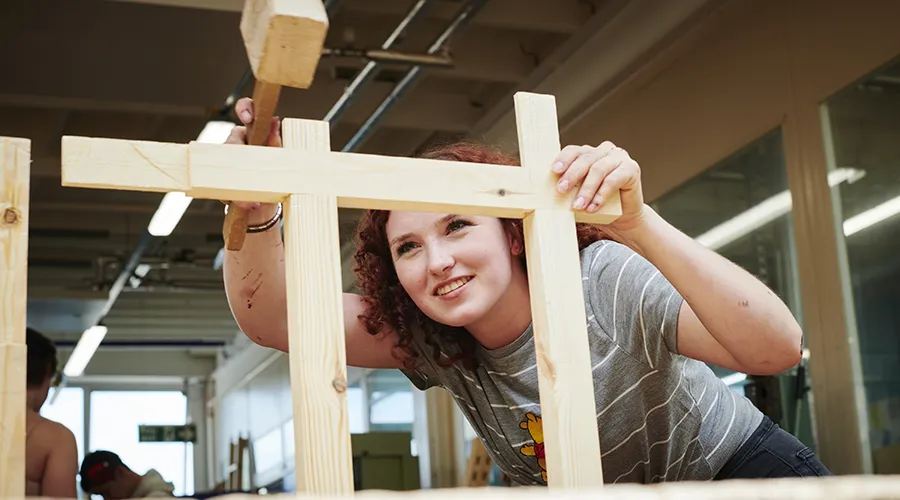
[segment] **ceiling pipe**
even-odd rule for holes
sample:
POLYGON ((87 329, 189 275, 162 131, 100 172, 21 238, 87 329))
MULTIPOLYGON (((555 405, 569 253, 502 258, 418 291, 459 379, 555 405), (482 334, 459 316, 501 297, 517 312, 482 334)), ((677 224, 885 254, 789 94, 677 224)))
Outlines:
MULTIPOLYGON (((353 101, 358 92, 370 82, 380 69, 379 61, 370 60, 363 69, 359 72, 351 83, 346 87, 344 92, 325 116, 323 120, 330 123, 332 128, 353 101)), ((403 19, 381 45, 381 50, 390 50, 397 42, 414 23, 424 11, 430 0, 417 0, 403 19)))
MULTIPOLYGON (((369 60, 362 70, 357 74, 322 120, 329 122, 333 128, 339 119, 354 100, 360 91, 374 79, 381 67, 380 61, 375 60, 369 60)), ((380 46, 383 51, 387 51, 393 48, 426 10, 431 0, 417 0, 399 23, 380 46)), ((227 113, 242 88, 239 82, 239 86, 226 101, 223 111, 227 113)), ((224 257, 224 248, 221 248, 214 260, 213 269, 217 271, 222 268, 224 257)))
MULTIPOLYGON (((350 152, 356 150, 371 134, 374 130, 375 126, 396 102, 418 79, 422 72, 423 67, 419 64, 409 69, 404 77, 358 130, 342 149, 342 152, 350 152)), ((427 54, 433 55, 445 49, 445 44, 476 15, 486 2, 486 0, 472 0, 433 43, 428 49, 427 54)))
POLYGON ((324 48, 322 51, 322 56, 329 57, 347 57, 367 59, 371 62, 377 62, 389 64, 419 65, 426 66, 445 67, 452 67, 452 59, 444 55, 438 55, 407 53, 393 51, 389 50, 371 49, 337 48, 324 48))

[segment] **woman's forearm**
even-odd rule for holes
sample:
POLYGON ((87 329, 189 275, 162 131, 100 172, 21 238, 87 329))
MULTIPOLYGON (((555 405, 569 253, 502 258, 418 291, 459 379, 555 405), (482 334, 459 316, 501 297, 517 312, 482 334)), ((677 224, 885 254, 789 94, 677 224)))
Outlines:
MULTIPOLYGON (((225 251, 223 266, 223 276, 225 289, 229 304, 239 327, 250 339, 259 344, 281 350, 287 351, 287 314, 283 242, 277 225, 265 232, 247 235, 240 251, 225 251)), ((274 210, 262 210, 262 214, 252 214, 255 220, 249 221, 254 224, 264 222, 273 216, 274 210)))
POLYGON ((773 366, 779 371, 795 363, 799 355, 802 333, 798 324, 788 308, 768 287, 743 269, 692 239, 669 224, 648 207, 643 222, 632 229, 614 235, 653 264, 669 281, 682 296, 711 336, 739 362, 750 370, 771 371, 773 366))

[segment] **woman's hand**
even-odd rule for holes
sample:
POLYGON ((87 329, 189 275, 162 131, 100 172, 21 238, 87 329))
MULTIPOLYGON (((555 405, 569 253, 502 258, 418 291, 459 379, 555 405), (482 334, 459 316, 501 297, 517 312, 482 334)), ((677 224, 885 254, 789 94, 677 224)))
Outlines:
POLYGON ((629 155, 625 150, 606 140, 597 147, 589 146, 568 146, 561 150, 552 167, 553 171, 560 175, 558 190, 562 193, 569 193, 578 188, 573 200, 573 208, 595 214, 616 192, 620 192, 622 211, 622 216, 604 228, 616 231, 623 231, 635 228, 643 222, 645 205, 643 199, 639 165, 629 155))
MULTIPOLYGON (((252 99, 244 97, 235 103, 235 113, 243 125, 234 127, 226 140, 225 144, 247 144, 248 127, 254 125, 254 109, 252 99)), ((275 213, 277 208, 276 204, 266 204, 255 202, 235 202, 231 205, 250 211, 248 223, 257 224, 267 222, 275 213)), ((266 142, 266 146, 277 147, 282 147, 282 139, 280 133, 280 120, 274 116, 269 124, 269 134, 266 142)))

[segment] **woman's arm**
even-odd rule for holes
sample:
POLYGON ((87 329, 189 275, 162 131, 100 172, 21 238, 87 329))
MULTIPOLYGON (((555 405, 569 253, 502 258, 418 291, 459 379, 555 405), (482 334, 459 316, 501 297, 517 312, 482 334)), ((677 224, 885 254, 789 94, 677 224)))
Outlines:
MULTIPOLYGON (((267 231, 247 235, 240 251, 225 251, 223 266, 223 277, 227 299, 235 320, 242 331, 257 344, 287 352, 289 347, 287 320, 287 306, 283 239, 277 225, 267 231)), ((371 368, 399 368, 403 364, 391 354, 396 343, 396 334, 387 331, 374 337, 368 333, 358 317, 364 311, 365 303, 361 296, 344 293, 343 306, 347 363, 352 366, 371 368)), ((276 214, 276 206, 270 204, 236 203, 249 211, 248 224, 256 225, 265 223, 276 214)), ((241 99, 235 106, 236 113, 245 124, 251 124, 254 116, 251 99, 241 99)), ((226 142, 236 144, 246 144, 246 127, 241 126, 234 129, 226 142)), ((277 121, 273 120, 267 145, 280 148, 281 142, 277 121)))
POLYGON ((644 207, 643 222, 623 231, 614 231, 614 236, 652 263, 669 281, 684 299, 677 327, 677 346, 680 354, 745 373, 758 374, 774 374, 785 370, 800 361, 802 331, 786 305, 765 285, 740 267, 698 243, 669 224, 648 207, 644 207))
POLYGON ((801 356, 801 329, 784 303, 760 281, 736 265, 688 237, 666 222, 643 202, 640 167, 625 150, 608 141, 598 146, 569 146, 563 149, 551 167, 560 177, 558 189, 565 194, 577 187, 573 203, 574 209, 595 212, 618 192, 621 200, 622 216, 602 229, 619 242, 628 246, 656 267, 684 299, 677 325, 677 349, 680 354, 745 373, 760 374, 778 373, 797 363, 801 356))

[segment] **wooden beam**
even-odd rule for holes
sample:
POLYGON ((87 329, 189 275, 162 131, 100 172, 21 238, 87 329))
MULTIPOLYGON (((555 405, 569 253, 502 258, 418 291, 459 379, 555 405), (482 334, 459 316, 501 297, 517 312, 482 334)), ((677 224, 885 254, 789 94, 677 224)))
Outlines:
MULTIPOLYGON (((347 404, 347 383, 343 304, 337 199, 333 195, 297 194, 289 197, 285 204, 284 238, 287 293, 290 367, 295 436, 295 459, 297 490, 313 494, 353 494, 353 472, 347 404)), ((283 122, 284 148, 326 152, 330 150, 330 128, 327 122, 289 119, 283 122)))
POLYGON ((328 28, 328 18, 322 0, 295 0, 287 1, 265 0, 245 0, 240 27, 248 57, 254 74, 258 80, 268 83, 307 89, 311 84, 321 54, 328 28))
POLYGON ((14 498, 23 497, 25 493, 25 431, 26 409, 26 335, 27 269, 30 163, 30 141, 26 139, 0 137, 0 378, 0 460, 0 498, 14 498))
POLYGON ((523 166, 535 185, 544 187, 546 196, 557 201, 557 206, 538 209, 524 219, 525 244, 537 362, 542 423, 547 464, 548 484, 551 488, 572 488, 599 487, 603 485, 599 439, 591 364, 574 215, 568 197, 560 196, 556 190, 556 176, 548 167, 560 150, 555 101, 552 96, 519 93, 515 97, 518 134, 523 166))
MULTIPOLYGON (((602 489, 588 488, 575 491, 549 491, 543 487, 520 487, 512 489, 506 487, 425 489, 406 491, 364 491, 358 495, 367 500, 507 500, 595 500, 599 498, 606 500, 781 500, 785 499, 806 500, 874 500, 895 499, 900 488, 900 476, 876 475, 811 478, 742 479, 702 482, 694 481, 682 482, 676 481, 650 485, 630 484, 612 484, 602 489)), ((296 494, 280 494, 274 497, 279 500, 309 500, 335 497, 300 493, 296 494)), ((259 495, 228 495, 228 500, 258 500, 259 495)))
MULTIPOLYGON (((543 189, 536 189, 525 171, 514 167, 410 158, 332 152, 298 151, 279 148, 193 143, 189 146, 124 140, 74 137, 63 137, 62 180, 64 186, 137 191, 182 191, 196 198, 276 202, 292 194, 318 194, 337 196, 339 207, 426 211, 521 218, 538 208, 560 208, 559 198, 548 199, 543 189)), ((596 214, 575 212, 577 222, 606 224, 621 215, 619 200, 614 198, 596 214)))

